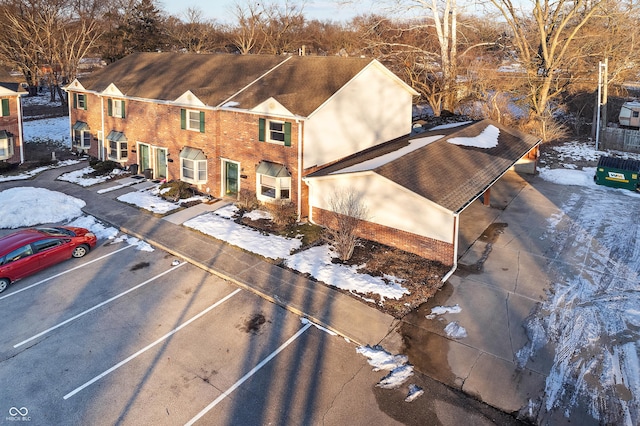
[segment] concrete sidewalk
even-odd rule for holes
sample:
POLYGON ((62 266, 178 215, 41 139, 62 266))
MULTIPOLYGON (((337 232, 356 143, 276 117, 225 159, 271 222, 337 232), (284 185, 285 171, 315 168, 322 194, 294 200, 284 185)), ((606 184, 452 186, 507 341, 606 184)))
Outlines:
POLYGON ((45 171, 32 180, 0 183, 0 190, 18 186, 29 187, 40 187, 64 193, 86 201, 84 212, 119 229, 123 232, 141 239, 155 247, 166 251, 287 309, 311 320, 359 344, 378 344, 392 331, 397 321, 392 317, 366 305, 349 296, 271 263, 256 255, 248 253, 179 224, 201 213, 219 206, 204 205, 198 208, 162 218, 130 205, 117 201, 116 198, 124 193, 140 189, 148 183, 144 179, 137 184, 102 193, 97 191, 115 186, 113 182, 101 184, 86 188, 72 183, 56 180, 61 174, 87 166, 84 162, 73 166, 45 171))

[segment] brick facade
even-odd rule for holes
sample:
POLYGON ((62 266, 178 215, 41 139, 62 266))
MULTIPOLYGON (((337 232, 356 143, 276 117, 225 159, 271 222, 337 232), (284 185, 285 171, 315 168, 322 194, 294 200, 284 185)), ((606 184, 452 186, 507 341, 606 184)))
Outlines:
MULTIPOLYGON (((409 252, 413 253, 425 258, 441 262, 441 263, 450 267, 454 262, 454 245, 452 244, 418 235, 366 221, 360 221, 356 229, 356 233, 359 238, 377 242, 409 252)), ((332 212, 315 207, 313 207, 312 221, 319 225, 330 227, 335 220, 332 212)))
POLYGON ((20 147, 23 143, 20 139, 22 124, 19 119, 18 102, 18 96, 5 96, 4 99, 9 99, 9 116, 0 116, 0 130, 4 130, 13 135, 13 153, 12 157, 0 161, 5 161, 9 163, 17 163, 21 161, 20 154, 20 147))
MULTIPOLYGON (((154 147, 166 148, 168 152, 167 180, 180 180, 180 153, 184 146, 202 150, 207 159, 207 168, 208 180, 206 184, 195 185, 199 190, 217 197, 223 196, 223 160, 240 163, 239 190, 246 189, 256 192, 256 168, 260 161, 267 161, 284 165, 291 175, 291 202, 299 203, 299 181, 301 177, 299 169, 299 135, 304 123, 291 120, 291 146, 259 141, 259 120, 271 118, 267 116, 219 109, 187 108, 193 110, 204 111, 204 132, 182 129, 180 112, 184 107, 150 101, 125 100, 125 118, 107 116, 107 96, 102 99, 96 95, 87 94, 87 110, 71 107, 71 124, 82 121, 88 124, 92 138, 89 155, 99 158, 97 132, 102 129, 102 121, 104 116, 104 145, 108 145, 107 136, 111 130, 124 133, 128 141, 128 158, 121 164, 126 165, 138 163, 138 143, 144 143, 154 147)), ((308 199, 308 188, 302 184, 303 202, 308 199)))

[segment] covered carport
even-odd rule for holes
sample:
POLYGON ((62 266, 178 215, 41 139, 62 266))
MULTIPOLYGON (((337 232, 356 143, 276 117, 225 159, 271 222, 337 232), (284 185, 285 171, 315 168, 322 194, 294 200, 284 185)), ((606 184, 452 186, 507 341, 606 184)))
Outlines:
POLYGON ((368 217, 359 225, 360 236, 411 252, 450 265, 455 269, 458 257, 476 240, 499 213, 492 205, 503 203, 515 189, 510 185, 503 186, 501 182, 510 183, 509 177, 504 177, 512 168, 527 158, 531 170, 535 170, 535 160, 539 139, 489 120, 443 126, 412 134, 359 153, 307 176, 304 181, 309 185, 310 221, 328 227, 331 207, 329 200, 340 186, 355 192, 368 211, 368 217))

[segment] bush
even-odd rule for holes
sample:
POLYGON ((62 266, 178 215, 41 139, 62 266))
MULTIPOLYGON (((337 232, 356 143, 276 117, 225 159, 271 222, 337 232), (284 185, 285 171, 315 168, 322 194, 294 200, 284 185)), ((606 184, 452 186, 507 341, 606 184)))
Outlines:
POLYGON ((89 165, 95 170, 89 174, 95 176, 102 176, 110 174, 115 169, 120 169, 121 167, 119 163, 110 160, 93 162, 90 160, 89 165))
POLYGON ((235 204, 237 208, 243 211, 251 211, 256 209, 259 204, 255 192, 251 191, 247 189, 241 189, 239 193, 238 200, 235 204))
POLYGON ((185 199, 194 196, 194 191, 188 183, 181 181, 177 181, 174 180, 164 183, 159 187, 160 191, 160 196, 165 199, 169 201, 176 202, 181 199, 185 199))
POLYGON ((272 203, 266 203, 265 206, 266 210, 273 216, 273 221, 279 226, 290 226, 297 222, 297 209, 295 204, 290 201, 281 200, 277 200, 272 203))
POLYGON ((18 163, 9 163, 5 161, 0 161, 0 174, 10 172, 17 169, 18 167, 18 163))

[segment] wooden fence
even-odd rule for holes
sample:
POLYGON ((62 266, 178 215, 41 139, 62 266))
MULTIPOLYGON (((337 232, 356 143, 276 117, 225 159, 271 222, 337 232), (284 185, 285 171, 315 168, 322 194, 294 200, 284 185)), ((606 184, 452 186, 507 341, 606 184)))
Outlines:
POLYGON ((640 130, 634 130, 610 127, 607 127, 602 130, 601 137, 601 144, 600 149, 618 150, 622 151, 640 153, 640 130))

